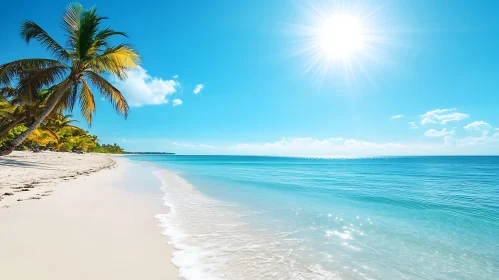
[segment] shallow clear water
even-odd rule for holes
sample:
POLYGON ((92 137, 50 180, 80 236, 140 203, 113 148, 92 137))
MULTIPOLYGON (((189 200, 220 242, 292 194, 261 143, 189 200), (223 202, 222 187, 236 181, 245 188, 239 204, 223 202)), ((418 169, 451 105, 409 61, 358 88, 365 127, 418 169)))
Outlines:
POLYGON ((224 156, 168 156, 140 155, 128 157, 133 160, 144 161, 157 167, 156 174, 163 182, 166 204, 173 208, 169 214, 159 216, 174 245, 179 249, 172 259, 186 279, 499 279, 499 157, 403 157, 348 159, 320 159, 224 156))

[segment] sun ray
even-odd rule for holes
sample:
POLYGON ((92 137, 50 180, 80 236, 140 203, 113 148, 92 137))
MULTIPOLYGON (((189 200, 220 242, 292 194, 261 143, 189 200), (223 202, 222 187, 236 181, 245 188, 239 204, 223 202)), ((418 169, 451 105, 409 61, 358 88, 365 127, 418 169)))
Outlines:
POLYGON ((379 6, 373 9, 366 9, 369 7, 345 1, 335 1, 331 3, 319 2, 308 2, 306 7, 301 8, 306 14, 305 24, 294 24, 290 26, 296 35, 295 50, 293 55, 304 57, 306 62, 305 73, 310 73, 321 84, 330 77, 341 77, 350 85, 359 75, 366 76, 367 80, 372 81, 372 77, 369 73, 370 64, 382 65, 390 63, 383 51, 387 51, 387 46, 393 44, 393 38, 390 38, 388 31, 380 22, 379 18, 384 6, 379 6))

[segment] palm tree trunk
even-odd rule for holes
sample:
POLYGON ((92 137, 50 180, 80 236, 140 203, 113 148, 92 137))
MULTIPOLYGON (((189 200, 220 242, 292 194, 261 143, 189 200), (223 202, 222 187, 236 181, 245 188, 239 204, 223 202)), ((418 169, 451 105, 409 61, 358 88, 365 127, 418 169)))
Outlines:
POLYGON ((48 103, 46 107, 42 113, 28 129, 20 135, 5 146, 0 148, 0 156, 4 156, 10 154, 15 148, 23 143, 29 136, 32 132, 36 130, 45 119, 53 110, 59 102, 62 97, 64 92, 68 90, 70 86, 70 83, 66 81, 64 85, 60 89, 62 90, 57 90, 53 93, 57 95, 48 103))
POLYGON ((0 131, 0 138, 7 134, 10 130, 19 124, 26 119, 26 116, 23 116, 11 122, 10 124, 0 131))

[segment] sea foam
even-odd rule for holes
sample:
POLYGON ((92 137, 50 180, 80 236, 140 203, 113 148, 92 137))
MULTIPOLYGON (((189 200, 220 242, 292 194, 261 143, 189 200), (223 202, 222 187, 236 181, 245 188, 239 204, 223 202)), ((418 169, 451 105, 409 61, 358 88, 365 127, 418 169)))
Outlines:
POLYGON ((241 219, 246 216, 251 216, 251 213, 237 213, 231 209, 234 205, 213 199, 197 191, 191 184, 174 172, 158 169, 153 173, 161 180, 164 193, 164 204, 171 209, 168 214, 160 214, 155 217, 160 220, 163 234, 170 238, 170 243, 176 250, 173 254, 172 263, 178 267, 182 277, 189 280, 194 279, 341 279, 337 274, 323 269, 320 264, 312 264, 302 261, 306 257, 299 254, 304 250, 296 247, 299 242, 294 238, 288 239, 282 238, 291 233, 276 234, 248 227, 241 219))

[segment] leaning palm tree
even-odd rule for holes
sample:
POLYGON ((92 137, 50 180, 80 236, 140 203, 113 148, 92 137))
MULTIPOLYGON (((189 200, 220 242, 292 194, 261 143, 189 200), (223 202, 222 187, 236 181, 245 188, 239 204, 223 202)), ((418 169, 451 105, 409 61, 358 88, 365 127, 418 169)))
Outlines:
POLYGON ((111 102, 115 110, 126 118, 129 107, 122 93, 103 77, 103 75, 112 75, 120 79, 126 79, 128 70, 136 67, 141 58, 129 44, 112 45, 109 40, 114 36, 127 36, 122 32, 118 32, 108 28, 100 28, 101 22, 107 18, 97 15, 95 7, 85 11, 79 3, 73 3, 68 6, 63 17, 62 24, 67 37, 66 48, 64 48, 38 25, 32 21, 23 21, 21 31, 21 37, 28 43, 33 39, 37 40, 51 52, 55 59, 23 59, 0 65, 0 85, 8 85, 14 80, 27 74, 31 77, 25 82, 36 88, 46 88, 55 84, 54 89, 46 103, 46 107, 35 122, 22 134, 4 147, 0 147, 0 156, 9 154, 33 132, 58 105, 71 111, 77 101, 80 105, 81 113, 90 125, 95 109, 94 95, 90 88, 89 83, 99 90, 103 97, 111 102))

